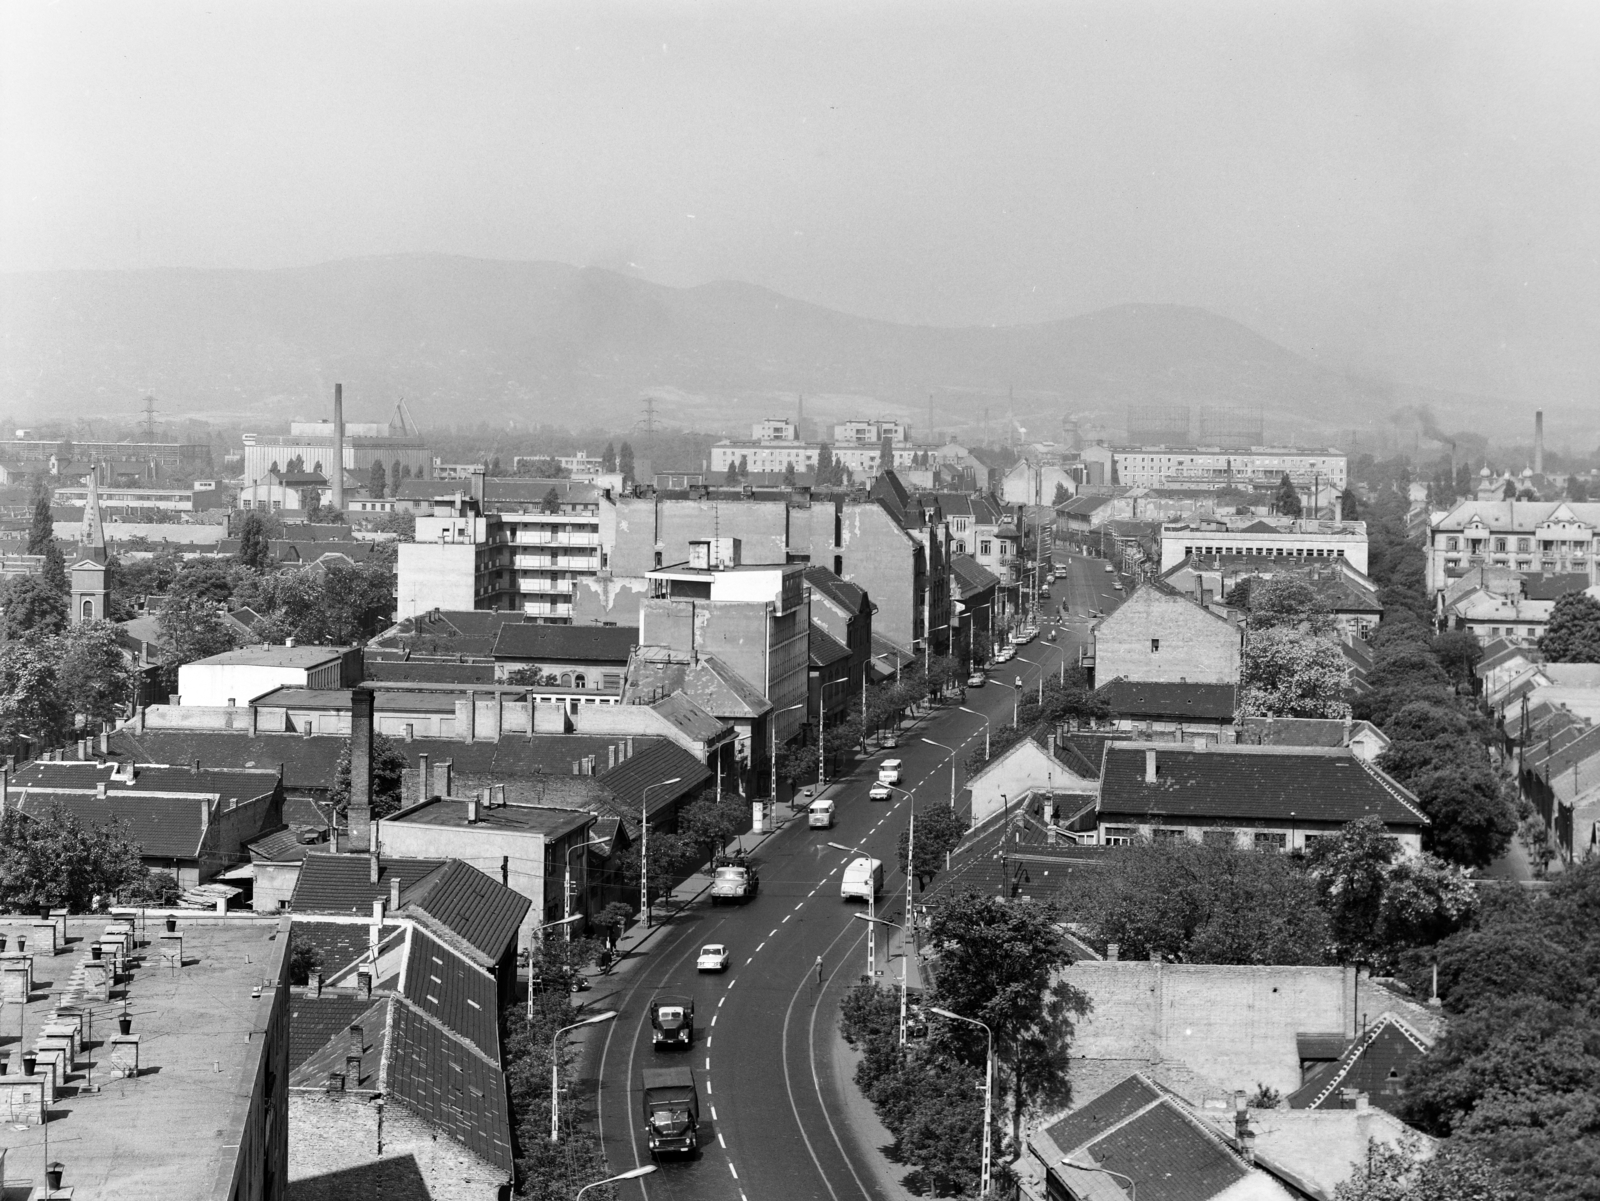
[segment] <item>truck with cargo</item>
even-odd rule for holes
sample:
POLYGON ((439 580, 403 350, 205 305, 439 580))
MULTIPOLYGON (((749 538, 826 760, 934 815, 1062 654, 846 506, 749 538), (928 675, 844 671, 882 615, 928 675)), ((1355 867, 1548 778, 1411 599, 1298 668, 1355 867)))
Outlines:
POLYGON ((884 880, 884 868, 881 860, 862 857, 854 860, 846 866, 841 881, 841 898, 870 901, 882 891, 884 880))
POLYGON ((728 901, 740 901, 753 899, 759 888, 759 872, 746 855, 736 853, 728 855, 718 855, 714 861, 710 894, 713 905, 728 901))
POLYGON ((643 1117, 647 1132, 648 1149, 652 1157, 668 1154, 693 1155, 698 1149, 698 1093, 692 1069, 686 1066, 663 1069, 644 1069, 641 1074, 643 1117))

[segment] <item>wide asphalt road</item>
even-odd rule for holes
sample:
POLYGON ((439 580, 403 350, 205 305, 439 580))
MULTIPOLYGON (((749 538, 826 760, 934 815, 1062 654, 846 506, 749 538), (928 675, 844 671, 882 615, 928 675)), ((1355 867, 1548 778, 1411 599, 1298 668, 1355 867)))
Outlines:
MULTIPOLYGON (((639 1074, 645 1068, 682 1064, 692 1066, 701 1092, 701 1150, 693 1159, 663 1160, 659 1172, 618 1188, 651 1201, 849 1201, 882 1199, 858 1134, 843 1118, 836 1091, 854 1084, 832 1079, 831 1054, 840 996, 866 972, 867 923, 853 919, 865 906, 839 898, 840 872, 852 854, 828 848, 829 841, 860 848, 885 862, 886 879, 877 914, 897 922, 903 913, 905 881, 895 865, 895 846, 912 801, 902 792, 888 802, 870 802, 866 793, 884 757, 902 759, 902 784, 920 809, 950 803, 951 753, 923 738, 953 747, 958 764, 983 737, 983 721, 949 706, 902 736, 901 747, 872 755, 827 793, 837 802, 837 824, 832 830, 809 830, 801 814, 763 844, 756 856, 762 880, 758 898, 741 906, 711 907, 704 898, 669 920, 613 1001, 621 1015, 608 1028, 598 1064, 598 1113, 604 1149, 613 1172, 650 1162, 640 1109, 639 1074), (648 1002, 657 993, 685 994, 696 1002, 697 1039, 691 1052, 657 1053, 651 1045, 648 1002), (702 942, 728 943, 734 958, 726 975, 697 975, 694 962, 702 942)), ((1064 644, 1038 638, 996 674, 1008 682, 1019 674, 1026 689, 1044 672, 1055 675, 1064 644)), ((1010 721, 1013 691, 994 683, 967 691, 967 706, 1001 725, 1010 721)), ((885 966, 886 939, 879 937, 877 965, 883 983, 899 977, 885 966)))

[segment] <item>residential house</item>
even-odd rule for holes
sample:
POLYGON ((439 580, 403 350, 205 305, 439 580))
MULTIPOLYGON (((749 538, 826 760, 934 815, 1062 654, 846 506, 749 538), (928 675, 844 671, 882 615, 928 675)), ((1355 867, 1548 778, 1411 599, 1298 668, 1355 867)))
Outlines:
POLYGON ((1585 577, 1585 588, 1600 581, 1595 533, 1600 525, 1600 502, 1534 501, 1495 499, 1468 499, 1430 518, 1427 535, 1427 586, 1431 595, 1445 590, 1451 582, 1479 566, 1510 568, 1522 573, 1571 574, 1585 577))
POLYGON ((839 577, 824 566, 807 566, 803 574, 809 592, 811 621, 850 651, 850 678, 852 691, 859 693, 872 653, 872 616, 876 608, 865 590, 839 577))
POLYGON ((851 682, 851 650, 835 639, 822 627, 814 623, 810 627, 806 724, 812 725, 813 743, 816 733, 813 723, 820 721, 825 729, 831 729, 846 718, 851 701, 861 695, 851 682))
POLYGON ((1091 806, 1099 786, 1094 774, 1073 756, 1061 753, 1050 728, 1041 724, 1012 746, 996 754, 965 782, 970 795, 970 824, 976 828, 1011 806, 1021 805, 1034 796, 1053 801, 1053 812, 1067 821, 1068 812, 1091 806))
POLYGON ((500 678, 536 669, 547 686, 620 694, 629 658, 640 640, 638 628, 555 625, 532 622, 502 623, 493 652, 500 678))
POLYGON ((1365 523, 1281 517, 1265 518, 1248 515, 1206 519, 1198 517, 1160 525, 1160 572, 1167 572, 1188 557, 1228 555, 1263 556, 1293 559, 1308 563, 1320 560, 1345 559, 1364 575, 1368 570, 1368 543, 1365 523))
POLYGON ((180 666, 178 676, 180 704, 201 707, 235 707, 248 704, 267 693, 284 687, 315 690, 349 689, 361 681, 362 659, 359 651, 346 648, 307 646, 253 646, 206 657, 180 666))
POLYGON ((1211 842, 1255 850, 1300 851, 1352 821, 1376 815, 1409 855, 1420 854, 1422 833, 1428 822, 1415 796, 1377 767, 1357 756, 1350 748, 1243 746, 1188 747, 1169 743, 1111 742, 1104 748, 1098 813, 1099 841, 1111 846, 1136 840, 1211 842))
POLYGON ((1439 621, 1444 628, 1470 631, 1483 641, 1501 638, 1532 646, 1544 632, 1558 599, 1568 593, 1584 591, 1590 584, 1586 573, 1526 574, 1509 568, 1479 565, 1448 584, 1435 598, 1439 621))
POLYGON ((970 555, 958 553, 952 556, 950 562, 951 609, 954 632, 952 651, 964 664, 987 662, 999 630, 1002 634, 1007 626, 999 578, 970 555))
POLYGON ((1284 718, 1247 716, 1240 721, 1236 741, 1243 745, 1294 747, 1348 747, 1359 758, 1371 764, 1387 750, 1392 740, 1370 722, 1349 719, 1284 718))
POLYGON ((1105 727, 1148 740, 1234 742, 1238 690, 1233 683, 1160 682, 1132 681, 1120 677, 1108 680, 1096 690, 1096 696, 1110 708, 1105 727))
POLYGON ((1393 1010, 1378 1013, 1351 1039, 1339 1038, 1344 1045, 1335 1059, 1326 1063, 1307 1059, 1310 1049, 1302 1044, 1304 1084, 1285 1098, 1291 1110, 1336 1110, 1357 1107, 1358 1096, 1392 1115, 1398 1115, 1403 1103, 1402 1080, 1435 1043, 1430 1029, 1415 1026, 1393 1010))
POLYGON ((1094 677, 1098 681, 1124 680, 1132 682, 1237 685, 1240 670, 1241 632, 1233 623, 1195 603, 1192 599, 1161 585, 1147 583, 1136 588, 1126 601, 1096 623, 1093 632, 1094 677))

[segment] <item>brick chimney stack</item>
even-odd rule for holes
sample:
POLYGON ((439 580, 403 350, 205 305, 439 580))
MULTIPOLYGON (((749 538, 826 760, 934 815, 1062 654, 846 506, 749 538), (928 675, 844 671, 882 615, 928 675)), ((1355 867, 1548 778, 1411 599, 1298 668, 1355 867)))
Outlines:
POLYGON ((1535 437, 1533 470, 1536 475, 1543 475, 1544 439, 1544 429, 1543 410, 1536 410, 1535 421, 1535 437))
POLYGON ((371 788, 371 772, 373 737, 373 693, 370 689, 357 688, 352 690, 350 771, 350 799, 348 809, 349 849, 357 854, 372 850, 371 788))
POLYGON ((336 383, 334 395, 334 444, 331 469, 332 499, 333 507, 342 513, 345 507, 343 466, 345 439, 345 428, 342 399, 342 383, 336 383))

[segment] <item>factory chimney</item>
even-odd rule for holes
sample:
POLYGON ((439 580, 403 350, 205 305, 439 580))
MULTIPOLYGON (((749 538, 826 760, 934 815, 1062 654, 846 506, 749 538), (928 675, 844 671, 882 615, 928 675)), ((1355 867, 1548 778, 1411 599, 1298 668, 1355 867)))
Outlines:
POLYGON ((334 508, 342 513, 345 507, 343 466, 345 441, 345 429, 342 400, 342 383, 336 383, 334 397, 334 445, 332 459, 332 503, 334 508))
POLYGON ((1535 437, 1533 470, 1536 475, 1543 475, 1544 439, 1544 431, 1543 410, 1536 410, 1535 423, 1535 437))

